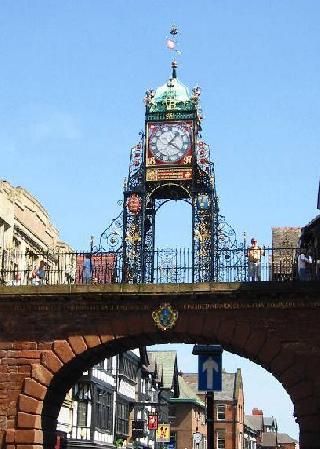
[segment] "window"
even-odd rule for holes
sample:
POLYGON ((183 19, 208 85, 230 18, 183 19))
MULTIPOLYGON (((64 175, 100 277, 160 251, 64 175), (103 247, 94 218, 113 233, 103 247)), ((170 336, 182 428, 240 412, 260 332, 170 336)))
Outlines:
POLYGON ((124 356, 120 357, 120 361, 119 372, 126 377, 131 380, 135 381, 137 373, 138 367, 136 363, 124 356))
POLYGON ((108 357, 110 358, 107 358, 107 370, 108 374, 112 374, 112 357, 108 357))
POLYGON ((116 433, 120 435, 128 435, 129 433, 129 404, 127 403, 118 402, 117 404, 116 413, 116 433))
POLYGON ((87 425, 87 401, 82 401, 82 400, 78 402, 77 411, 77 426, 80 427, 86 427, 87 425))
POLYGON ((112 433, 112 393, 101 390, 98 390, 97 394, 96 411, 96 425, 99 429, 108 431, 112 433))
POLYGON ((225 420, 225 405, 217 405, 217 420, 225 420))
POLYGON ((217 430, 217 448, 220 449, 225 449, 225 431, 223 430, 217 430))
POLYGON ((105 369, 104 368, 104 360, 103 360, 99 362, 94 366, 98 369, 99 370, 105 369))

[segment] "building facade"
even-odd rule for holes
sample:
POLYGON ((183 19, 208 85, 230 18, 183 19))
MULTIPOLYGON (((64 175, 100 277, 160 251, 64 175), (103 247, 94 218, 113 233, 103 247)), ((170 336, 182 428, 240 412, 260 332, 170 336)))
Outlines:
POLYGON ((0 254, 1 258, 0 277, 1 284, 12 285, 24 285, 33 283, 32 273, 39 266, 41 261, 46 268, 46 272, 51 272, 52 278, 50 283, 63 282, 65 274, 63 271, 63 280, 60 275, 59 270, 55 269, 58 263, 56 253, 67 253, 71 252, 70 246, 60 240, 58 231, 52 223, 46 210, 34 196, 25 189, 19 186, 15 187, 5 180, 0 180, 0 254))
MULTIPOLYGON (((240 368, 236 373, 228 373, 223 370, 222 375, 222 390, 218 392, 214 392, 214 420, 213 424, 214 428, 214 449, 242 449, 244 446, 244 397, 242 377, 240 368)), ((198 374, 191 374, 183 374, 184 380, 195 390, 202 401, 205 401, 205 393, 198 391, 197 379, 198 374)))
POLYGON ((205 404, 196 393, 185 381, 182 375, 179 375, 178 379, 179 383, 179 391, 180 393, 178 398, 171 398, 171 416, 175 418, 172 420, 171 431, 172 440, 175 445, 175 449, 207 449, 206 415, 205 404))
MULTIPOLYGON (((148 361, 145 348, 140 348, 105 359, 83 374, 67 395, 60 411, 57 429, 57 437, 67 448, 126 447, 142 448, 147 447, 153 449, 155 445, 155 437, 154 432, 149 432, 146 426, 148 415, 155 412, 158 395, 157 389, 158 385, 153 373, 148 368, 148 361)), ((59 449, 64 446, 60 443, 59 449)))
POLYGON ((254 408, 251 415, 245 415, 245 441, 244 448, 249 449, 297 449, 298 445, 298 442, 285 433, 279 433, 276 419, 273 417, 264 416, 262 409, 254 408))

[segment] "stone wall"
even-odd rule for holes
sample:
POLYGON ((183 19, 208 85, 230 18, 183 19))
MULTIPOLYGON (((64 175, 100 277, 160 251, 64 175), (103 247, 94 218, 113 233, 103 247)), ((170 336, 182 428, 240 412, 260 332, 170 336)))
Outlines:
POLYGON ((28 249, 45 251, 49 249, 53 249, 60 245, 68 246, 59 241, 59 233, 50 220, 48 213, 38 200, 25 189, 19 186, 17 187, 12 186, 8 181, 2 180, 0 183, 0 247, 3 249, 9 249, 19 244, 19 250, 24 251, 28 249), (1 231, 3 235, 1 240, 1 231), (1 230, 1 222, 3 226, 1 230))
POLYGON ((299 240, 301 233, 301 227, 272 227, 272 247, 279 248, 297 248, 299 240))
POLYGON ((0 286, 0 315, 6 318, 0 321, 0 431, 2 437, 2 447, 8 449, 53 449, 57 417, 66 394, 83 372, 104 358, 129 349, 152 344, 173 342, 221 344, 225 349, 258 363, 270 372, 281 382, 293 401, 296 419, 300 426, 300 449, 315 449, 319 447, 320 430, 320 381, 318 376, 320 365, 320 338, 318 330, 320 311, 319 284, 315 282, 303 283, 267 283, 150 285, 119 285, 115 284, 79 286, 74 285, 33 287, 24 286, 13 288, 0 286), (154 320, 154 313, 166 301, 179 313, 176 324, 165 332, 158 329, 154 320))
POLYGON ((272 247, 273 249, 271 257, 273 259, 269 261, 269 265, 271 268, 271 275, 270 279, 277 280, 294 280, 297 276, 296 264, 297 262, 297 252, 296 250, 299 246, 299 241, 301 233, 301 227, 272 227, 272 247))

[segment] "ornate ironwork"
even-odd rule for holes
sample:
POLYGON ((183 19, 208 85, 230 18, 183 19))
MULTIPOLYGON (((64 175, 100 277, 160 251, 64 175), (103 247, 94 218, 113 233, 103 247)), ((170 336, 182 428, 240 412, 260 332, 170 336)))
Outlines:
POLYGON ((117 217, 111 221, 110 225, 104 230, 100 236, 98 247, 94 247, 90 248, 95 252, 112 251, 118 251, 122 248, 123 226, 123 211, 121 211, 117 217))
POLYGON ((217 249, 215 253, 215 265, 214 280, 223 282, 246 281, 247 274, 246 251, 245 241, 239 244, 237 241, 237 237, 235 231, 226 220, 223 215, 218 215, 217 224, 216 243, 217 249))
MULTIPOLYGON (((172 61, 172 75, 166 83, 155 90, 149 88, 145 95, 145 133, 141 131, 139 143, 131 148, 128 177, 124 182, 123 211, 102 234, 99 247, 105 249, 102 240, 106 243, 107 249, 122 251, 122 282, 142 283, 163 282, 183 282, 183 276, 178 276, 174 265, 177 261, 172 251, 164 250, 161 254, 161 259, 155 263, 155 254, 159 257, 160 252, 155 252, 155 223, 157 211, 166 201, 179 200, 187 201, 192 208, 192 282, 220 281, 224 279, 225 270, 231 260, 230 251, 232 252, 232 263, 236 265, 237 280, 245 279, 246 275, 243 260, 244 251, 238 248, 235 232, 220 213, 215 184, 214 165, 210 159, 210 149, 200 134, 202 115, 200 100, 201 90, 199 86, 194 87, 191 93, 177 78, 177 61, 172 61), (153 142, 150 130, 157 129, 158 124, 165 123, 174 120, 180 124, 187 116, 190 133, 187 161, 169 158, 166 154, 160 159, 161 153, 155 142, 166 142, 171 131, 172 136, 167 147, 173 149, 178 148, 179 139, 184 140, 171 124, 161 137, 160 125, 153 142), (153 150, 152 164, 146 157, 149 150, 148 144, 153 150), (122 226, 119 222, 122 217, 122 226)), ((168 48, 172 50, 176 48, 178 30, 173 25, 167 43, 168 48)))
MULTIPOLYGON (((55 247, 52 251, 26 252, 21 252, 16 249, 5 249, 0 252, 1 267, 0 272, 0 283, 9 286, 37 285, 78 284, 102 284, 126 282, 134 282, 133 278, 124 279, 123 270, 122 251, 98 251, 93 244, 92 251, 80 252, 67 252, 55 247), (38 271, 42 265, 43 275, 38 271)), ((194 259, 191 249, 166 249, 156 250, 147 256, 152 260, 152 282, 161 283, 189 283, 194 282, 194 259)), ((286 247, 274 248, 264 248, 261 260, 261 281, 289 281, 299 279, 297 267, 298 256, 302 250, 298 248, 286 247)), ((249 281, 247 249, 244 243, 239 246, 231 248, 226 245, 224 239, 224 244, 215 253, 216 272, 214 280, 222 282, 242 282, 249 281)), ((319 268, 317 259, 313 258, 308 268, 308 280, 320 280, 319 268)))
POLYGON ((188 283, 192 282, 192 255, 189 249, 165 248, 163 249, 156 250, 152 256, 154 260, 154 271, 153 278, 155 283, 188 283))

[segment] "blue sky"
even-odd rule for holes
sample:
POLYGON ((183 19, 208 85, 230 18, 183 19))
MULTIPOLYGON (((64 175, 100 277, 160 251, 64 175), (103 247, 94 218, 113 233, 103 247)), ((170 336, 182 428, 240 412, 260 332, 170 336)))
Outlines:
MULTIPOLYGON (((320 66, 319 51, 320 37, 319 26, 320 2, 308 0, 242 0, 204 0, 194 3, 184 1, 82 0, 2 0, 0 8, 0 148, 1 154, 0 177, 29 190, 44 204, 64 240, 80 250, 88 247, 90 235, 98 237, 111 220, 120 211, 117 202, 122 196, 123 179, 127 174, 130 147, 137 142, 139 132, 144 126, 143 96, 146 89, 164 83, 170 74, 170 56, 164 44, 171 24, 176 23, 181 31, 179 39, 182 52, 177 77, 191 88, 198 83, 202 88, 202 106, 204 111, 203 136, 210 145, 212 158, 215 162, 217 186, 222 212, 236 229, 240 239, 244 231, 266 244, 271 242, 271 226, 302 226, 317 214, 316 200, 319 178, 320 66)), ((166 207, 159 215, 157 242, 161 245, 186 245, 190 240, 190 211, 180 204, 166 207)), ((263 408, 259 398, 254 405, 263 408)))

